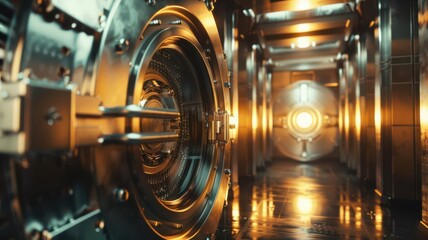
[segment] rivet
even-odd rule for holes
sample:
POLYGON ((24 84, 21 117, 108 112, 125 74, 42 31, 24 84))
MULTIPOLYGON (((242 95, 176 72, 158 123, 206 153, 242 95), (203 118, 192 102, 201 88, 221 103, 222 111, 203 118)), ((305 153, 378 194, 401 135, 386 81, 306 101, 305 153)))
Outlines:
POLYGON ((151 21, 150 21, 149 25, 151 26, 155 26, 163 24, 161 23, 163 22, 159 19, 155 19, 151 21))
POLYGON ((70 75, 70 69, 66 67, 62 66, 61 65, 58 69, 58 77, 63 78, 70 75))
POLYGON ((128 201, 129 197, 129 193, 127 189, 115 189, 113 192, 116 200, 119 202, 123 203, 128 201))
POLYGON ((102 16, 101 14, 98 18, 98 22, 101 28, 104 28, 105 25, 107 20, 106 16, 102 14, 102 16))
POLYGON ((60 53, 64 56, 66 56, 70 55, 71 51, 70 48, 69 48, 65 46, 63 46, 60 51, 62 52, 60 53))
POLYGON ((52 126, 58 121, 62 119, 62 117, 58 110, 54 107, 50 107, 47 112, 45 116, 45 120, 46 120, 48 125, 51 126, 52 126))
POLYGON ((103 220, 99 220, 95 222, 95 231, 97 232, 101 232, 105 227, 105 222, 103 220))
POLYGON ((121 38, 115 46, 115 50, 116 54, 122 54, 128 50, 129 46, 129 41, 127 39, 123 38, 121 38))
POLYGON ((178 25, 182 24, 182 20, 178 19, 179 20, 175 20, 170 23, 174 25, 178 25))
POLYGON ((157 5, 156 4, 156 0, 146 0, 146 3, 151 6, 157 5))

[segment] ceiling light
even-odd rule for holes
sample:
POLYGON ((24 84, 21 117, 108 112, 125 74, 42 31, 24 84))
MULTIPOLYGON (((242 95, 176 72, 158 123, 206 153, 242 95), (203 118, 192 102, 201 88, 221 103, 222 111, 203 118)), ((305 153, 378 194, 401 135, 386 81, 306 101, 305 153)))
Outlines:
POLYGON ((298 32, 307 32, 311 30, 310 24, 306 23, 301 23, 303 24, 298 24, 295 26, 298 32))
POLYGON ((306 37, 302 37, 298 39, 297 46, 299 48, 307 48, 311 45, 310 44, 309 38, 306 37))
POLYGON ((308 48, 311 44, 311 42, 308 37, 301 37, 297 39, 297 47, 300 48, 308 48))
POLYGON ((311 1, 309 0, 298 0, 300 1, 295 1, 297 2, 296 5, 296 10, 307 10, 311 8, 311 1))

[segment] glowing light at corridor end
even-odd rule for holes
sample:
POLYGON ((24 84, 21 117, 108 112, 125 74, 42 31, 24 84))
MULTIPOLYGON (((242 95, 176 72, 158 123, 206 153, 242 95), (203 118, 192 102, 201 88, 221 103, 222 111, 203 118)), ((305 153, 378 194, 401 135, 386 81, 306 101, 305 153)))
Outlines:
POLYGON ((297 48, 302 49, 308 48, 312 46, 312 47, 316 47, 316 45, 317 45, 315 41, 310 41, 312 40, 308 37, 300 37, 295 40, 298 42, 294 43, 291 43, 291 48, 293 48, 293 49, 297 47, 297 48))
POLYGON ((303 195, 298 195, 296 201, 296 209, 299 214, 304 214, 302 215, 311 214, 313 211, 313 201, 310 197, 303 195))
POLYGON ((309 128, 313 123, 313 119, 310 113, 306 112, 299 112, 296 118, 296 123, 300 128, 305 129, 309 128))

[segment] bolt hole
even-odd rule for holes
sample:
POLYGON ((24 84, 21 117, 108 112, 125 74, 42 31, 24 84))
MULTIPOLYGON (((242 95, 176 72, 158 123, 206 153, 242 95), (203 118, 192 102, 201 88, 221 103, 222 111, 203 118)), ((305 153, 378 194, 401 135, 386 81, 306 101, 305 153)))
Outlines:
POLYGON ((63 66, 60 66, 58 70, 58 76, 61 78, 63 78, 70 75, 70 69, 63 66))
POLYGON ((71 51, 71 49, 67 47, 63 46, 61 49, 61 53, 63 56, 67 56, 70 55, 71 51))

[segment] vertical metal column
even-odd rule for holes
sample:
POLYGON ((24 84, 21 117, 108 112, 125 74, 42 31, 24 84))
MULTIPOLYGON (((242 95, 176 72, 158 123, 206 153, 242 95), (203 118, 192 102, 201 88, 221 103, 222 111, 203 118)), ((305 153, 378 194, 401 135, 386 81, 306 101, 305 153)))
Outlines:
POLYGON ((391 0, 393 1, 381 0, 379 13, 380 17, 380 81, 380 104, 382 109, 381 113, 380 144, 380 154, 377 159, 377 177, 376 186, 378 194, 382 195, 382 199, 390 203, 390 200, 419 200, 419 184, 420 176, 418 172, 419 166, 419 137, 418 103, 419 99, 418 60, 417 49, 415 43, 417 39, 416 0, 409 1, 391 0))
POLYGON ((238 163, 239 167, 239 177, 253 177, 256 173, 256 166, 253 160, 253 152, 252 143, 253 139, 252 118, 253 114, 252 99, 252 87, 253 83, 249 81, 252 69, 249 69, 247 62, 251 54, 250 44, 247 38, 250 33, 251 26, 253 23, 253 19, 247 17, 239 10, 237 17, 238 28, 239 30, 238 34, 239 38, 238 59, 238 93, 239 111, 238 126, 239 142, 238 147, 239 155, 239 159, 238 163))
POLYGON ((253 175, 256 175, 257 168, 261 168, 264 166, 262 156, 261 139, 261 129, 259 117, 259 97, 260 91, 258 81, 259 64, 258 63, 258 45, 252 44, 251 51, 247 59, 247 71, 249 72, 248 81, 250 89, 251 95, 251 117, 252 140, 252 144, 249 146, 252 151, 252 160, 254 164, 255 168, 253 168, 253 175))
POLYGON ((419 0, 419 37, 420 59, 420 117, 421 139, 421 167, 422 201, 422 222, 424 226, 428 229, 428 19, 424 16, 427 16, 428 12, 428 2, 423 0, 419 0))
POLYGON ((267 123, 266 142, 266 152, 265 159, 268 163, 272 162, 273 148, 272 137, 273 139, 273 112, 272 91, 272 73, 270 68, 267 68, 266 81, 266 119, 267 123))
POLYGON ((375 182, 376 156, 375 111, 375 89, 374 85, 375 73, 375 58, 378 53, 375 47, 374 31, 377 27, 376 20, 378 17, 378 0, 367 0, 359 2, 356 8, 361 14, 360 25, 358 30, 359 34, 355 42, 355 51, 358 68, 358 75, 356 93, 360 97, 357 98, 359 115, 356 116, 358 122, 360 122, 358 131, 359 141, 359 153, 357 169, 357 173, 360 179, 371 185, 375 182))
POLYGON ((359 52, 360 44, 358 35, 355 35, 351 41, 355 44, 355 49, 353 53, 349 55, 349 65, 347 75, 347 86, 348 100, 349 128, 348 151, 348 168, 356 172, 359 164, 360 152, 359 154, 360 147, 359 143, 360 140, 359 135, 360 125, 361 121, 360 120, 359 83, 360 77, 359 52))
POLYGON ((227 57, 227 62, 229 73, 230 101, 230 130, 231 146, 230 150, 231 180, 231 186, 230 186, 233 195, 237 195, 239 192, 238 177, 239 173, 238 168, 238 146, 239 142, 238 129, 238 78, 238 50, 239 44, 237 22, 236 20, 238 13, 235 5, 225 1, 218 1, 215 9, 214 7, 214 16, 216 16, 217 23, 220 33, 223 33, 223 41, 224 51, 227 57))
MULTIPOLYGON (((361 160, 365 162, 364 165, 366 166, 361 170, 361 174, 362 179, 371 184, 375 184, 376 172, 376 142, 375 119, 375 60, 377 52, 376 53, 375 44, 374 33, 373 29, 369 29, 365 34, 366 49, 367 59, 366 63, 365 98, 365 110, 363 113, 363 117, 365 120, 366 146, 366 152, 361 155, 361 160)), ((373 21, 372 28, 375 26, 373 21)))
POLYGON ((358 67, 358 73, 355 92, 356 98, 356 130, 357 146, 356 144, 357 154, 356 158, 357 160, 357 174, 362 180, 367 170, 367 164, 365 155, 367 151, 367 119, 365 118, 366 106, 366 90, 367 68, 366 69, 367 63, 366 36, 362 33, 356 40, 356 55, 358 67))
POLYGON ((258 88, 259 88, 257 92, 258 96, 258 105, 259 125, 258 129, 260 142, 259 143, 259 162, 258 167, 263 169, 266 165, 267 138, 267 90, 266 86, 267 82, 266 78, 267 78, 265 62, 262 58, 257 59, 258 71, 257 75, 258 81, 258 88))
POLYGON ((339 71, 340 105, 340 109, 339 113, 340 117, 340 123, 339 127, 340 135, 340 158, 342 163, 348 166, 349 164, 349 130, 350 126, 349 121, 349 105, 348 100, 349 102, 348 89, 348 76, 349 66, 348 55, 342 55, 340 64, 341 64, 339 71))

